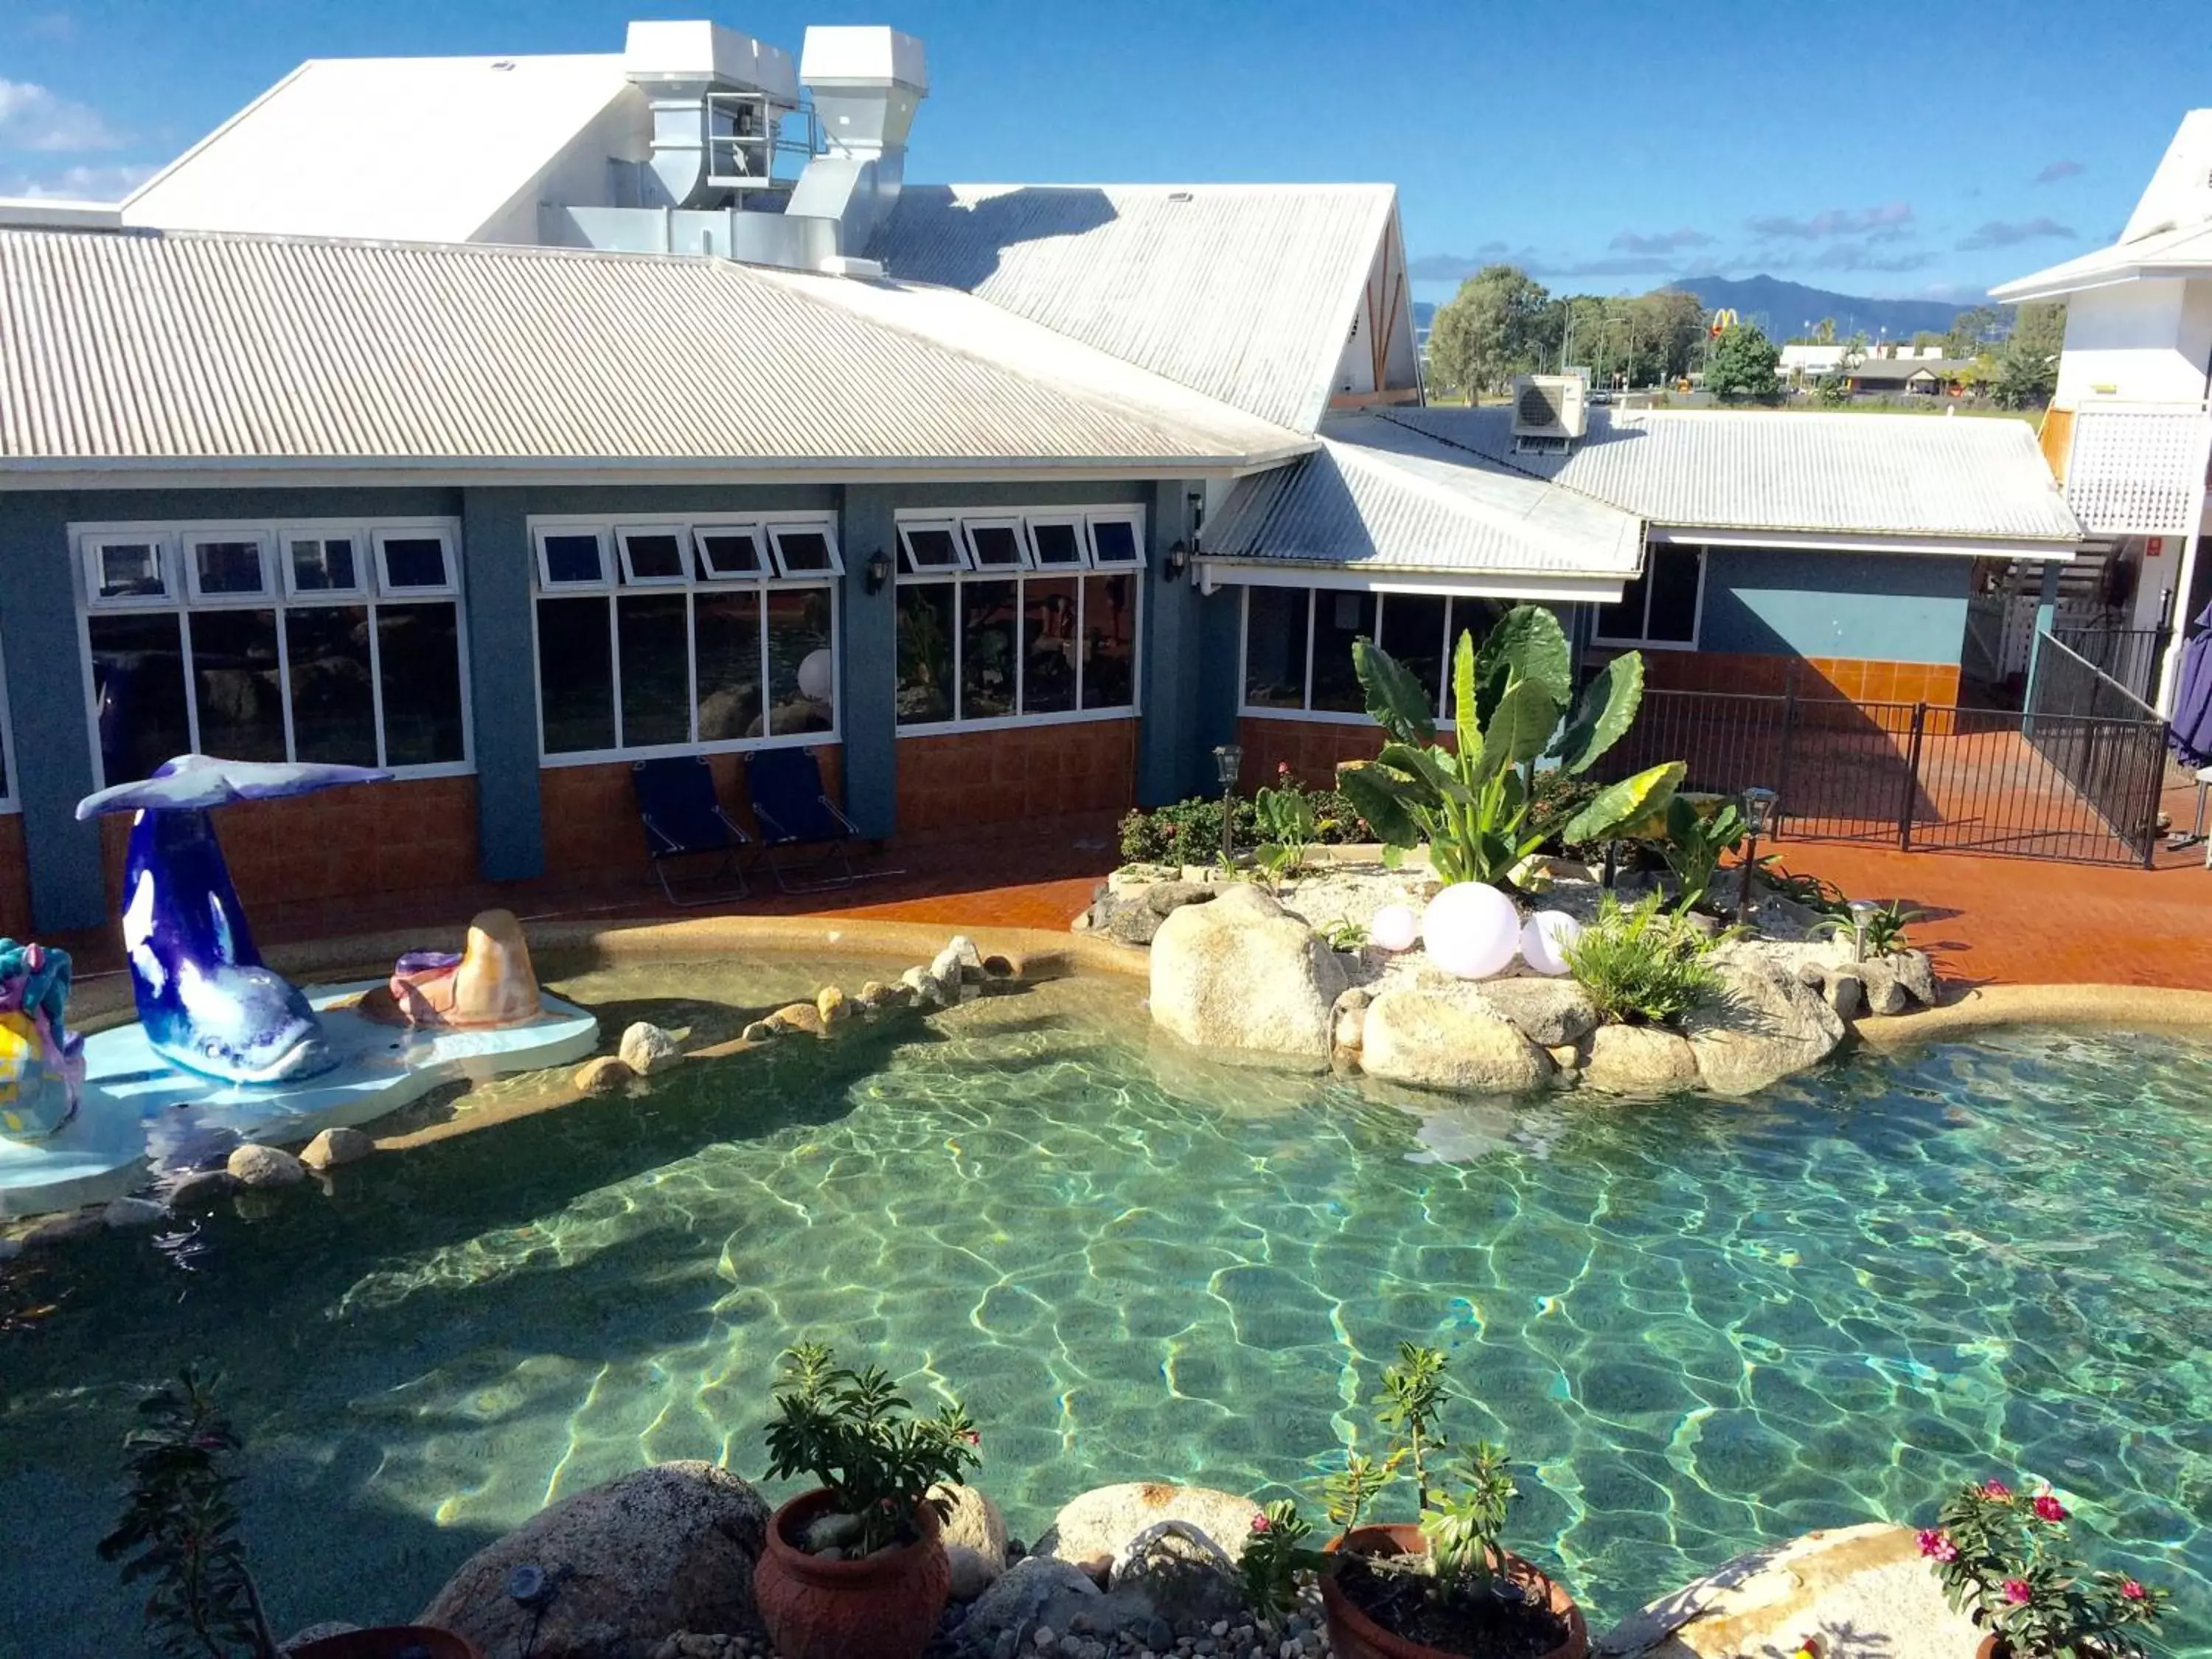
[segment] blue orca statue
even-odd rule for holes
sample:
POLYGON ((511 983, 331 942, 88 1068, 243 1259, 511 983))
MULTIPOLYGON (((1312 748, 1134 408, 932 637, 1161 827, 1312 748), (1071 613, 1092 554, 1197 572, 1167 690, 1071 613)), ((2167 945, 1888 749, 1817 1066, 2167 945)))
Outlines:
POLYGON ((383 781, 389 772, 346 766, 231 762, 190 754, 165 763, 150 779, 101 791, 78 804, 80 820, 106 812, 136 811, 126 854, 123 930, 140 1021, 154 1051, 180 1068, 240 1085, 290 1083, 319 1075, 337 1064, 319 1021, 301 993, 263 963, 229 875, 209 812, 216 805, 310 793, 338 785, 383 781))

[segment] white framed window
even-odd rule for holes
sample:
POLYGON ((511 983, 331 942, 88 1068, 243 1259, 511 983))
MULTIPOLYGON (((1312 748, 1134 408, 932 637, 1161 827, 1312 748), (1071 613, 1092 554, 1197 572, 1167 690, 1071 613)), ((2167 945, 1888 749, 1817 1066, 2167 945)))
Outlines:
POLYGON ((163 761, 188 751, 242 760, 316 762, 386 767, 406 776, 451 775, 469 771, 472 757, 458 564, 459 526, 451 521, 307 520, 282 523, 71 526, 82 574, 79 599, 90 741, 102 787, 147 777, 163 761))
POLYGON ((1091 562, 1096 568, 1141 567, 1145 563, 1143 524, 1140 515, 1130 512, 1091 513, 1085 516, 1091 562))
POLYGON ((87 604, 102 610, 166 605, 174 600, 176 579, 172 552, 173 538, 165 533, 152 532, 139 533, 91 534, 80 538, 87 604))
POLYGON ((561 766, 670 753, 720 752, 788 743, 834 742, 837 734, 836 577, 842 573, 833 525, 819 514, 788 514, 740 521, 647 514, 612 521, 544 518, 531 523, 540 576, 534 605, 542 764, 561 766))
POLYGON ((0 657, 0 816, 19 812, 18 781, 8 705, 4 657, 0 657))
POLYGON ((533 533, 541 587, 550 589, 598 589, 611 586, 612 571, 608 557, 608 534, 605 528, 596 526, 557 525, 536 529, 533 533))
POLYGON ((1439 723, 1451 725, 1450 661, 1461 634, 1472 631, 1479 642, 1507 607, 1504 602, 1479 596, 1372 592, 1320 586, 1257 585, 1243 588, 1240 656, 1241 713, 1246 716, 1368 723, 1352 654, 1353 641, 1363 637, 1379 644, 1413 673, 1432 698, 1439 723))
POLYGON ((459 593, 457 538, 437 525, 375 527, 371 532, 380 590, 386 594, 426 597, 459 593))
POLYGON ((270 573, 272 538, 270 532, 252 528, 210 529, 180 532, 179 538, 189 596, 196 605, 265 599, 275 589, 270 573))
POLYGON ((1700 546, 1655 544, 1647 546, 1644 572, 1624 586, 1620 601, 1597 607, 1592 642, 1596 645, 1667 650, 1696 650, 1701 626, 1705 558, 1700 546))
POLYGON ((1093 559, 1092 514, 1083 508, 1054 508, 1016 514, 989 511, 901 514, 897 523, 902 556, 897 592, 897 725, 907 734, 1023 722, 1125 717, 1136 712, 1142 577, 1143 515, 1124 508, 1099 513, 1119 556, 1101 569, 1093 559))

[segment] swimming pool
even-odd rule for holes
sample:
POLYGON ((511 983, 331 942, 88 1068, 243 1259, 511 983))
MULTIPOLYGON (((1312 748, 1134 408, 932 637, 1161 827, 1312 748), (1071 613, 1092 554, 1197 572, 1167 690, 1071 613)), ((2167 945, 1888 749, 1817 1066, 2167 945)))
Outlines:
MULTIPOLYGON (((465 1555, 547 1501, 650 1460, 704 1456, 757 1476, 766 1385, 781 1348, 810 1334, 963 1398, 985 1431, 983 1484, 1031 1537, 1065 1498, 1110 1480, 1173 1477, 1255 1492, 1302 1480, 1364 1412, 1380 1362, 1407 1338, 1451 1350, 1462 1434, 1503 1436, 1525 1466, 1514 1537, 1561 1565, 1597 1628, 1750 1545, 1834 1522, 1924 1516, 1951 1484, 1996 1473, 2077 1493, 2084 1538, 2176 1589, 2166 1647, 2212 1652, 2212 1048, 2039 1031, 1850 1061, 1745 1104, 1699 1098, 1621 1107, 1577 1094, 1480 1109, 1202 1063, 1149 1036, 1136 986, 1085 978, 981 1001, 917 1025, 689 1065, 642 1098, 592 1102, 343 1170, 334 1197, 254 1201, 165 1240, 108 1236, 48 1256, 24 1292, 57 1310, 0 1340, 0 1654, 52 1658, 137 1652, 132 1601, 92 1551, 116 1501, 117 1449, 136 1386, 195 1356, 220 1367, 252 1453, 246 1530, 283 1631, 319 1618, 410 1615, 465 1555)), ((607 1015, 683 1024, 696 1003, 769 1006, 857 967, 795 962, 585 974, 555 986, 607 1015)))

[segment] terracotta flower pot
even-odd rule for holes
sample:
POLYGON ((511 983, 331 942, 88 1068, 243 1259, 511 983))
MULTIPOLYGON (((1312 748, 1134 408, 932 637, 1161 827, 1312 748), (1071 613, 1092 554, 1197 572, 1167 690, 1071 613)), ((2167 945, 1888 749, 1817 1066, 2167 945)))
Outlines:
POLYGON ((950 1595, 950 1565, 939 1540, 939 1520, 934 1509, 925 1502, 915 1512, 921 1539, 913 1544, 858 1560, 823 1561, 801 1549, 799 1541, 811 1522, 832 1510, 833 1496, 824 1488, 792 1499, 772 1516, 754 1582, 757 1605, 776 1649, 784 1659, 919 1659, 936 1628, 950 1595))
POLYGON ((322 1638, 290 1650, 292 1659, 484 1659, 480 1649, 458 1634, 429 1626, 409 1626, 366 1629, 322 1638))
MULTIPOLYGON (((1463 1656, 1402 1638, 1378 1625, 1342 1593, 1332 1574, 1321 1580, 1325 1620, 1335 1659, 1468 1659, 1463 1656)), ((1585 1621, 1577 1604, 1565 1589, 1531 1564, 1508 1553, 1503 1554, 1503 1572, 1533 1595, 1543 1598, 1549 1609, 1566 1626, 1566 1638, 1541 1659, 1588 1659, 1589 1638, 1585 1621)), ((1426 1554, 1427 1543, 1418 1527, 1405 1523, 1357 1528, 1341 1543, 1346 1553, 1376 1558, 1426 1554)), ((1325 1549, 1336 1553, 1340 1542, 1333 1539, 1325 1549)))

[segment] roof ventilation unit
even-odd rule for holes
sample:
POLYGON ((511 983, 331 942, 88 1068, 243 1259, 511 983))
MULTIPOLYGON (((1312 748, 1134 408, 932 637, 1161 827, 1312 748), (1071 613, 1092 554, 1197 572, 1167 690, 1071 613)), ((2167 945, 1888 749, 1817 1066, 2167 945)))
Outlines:
POLYGON ((1528 440, 1562 445, 1583 436, 1587 431, 1586 386, 1580 375, 1517 375, 1513 383, 1514 412, 1512 432, 1517 444, 1528 440))

